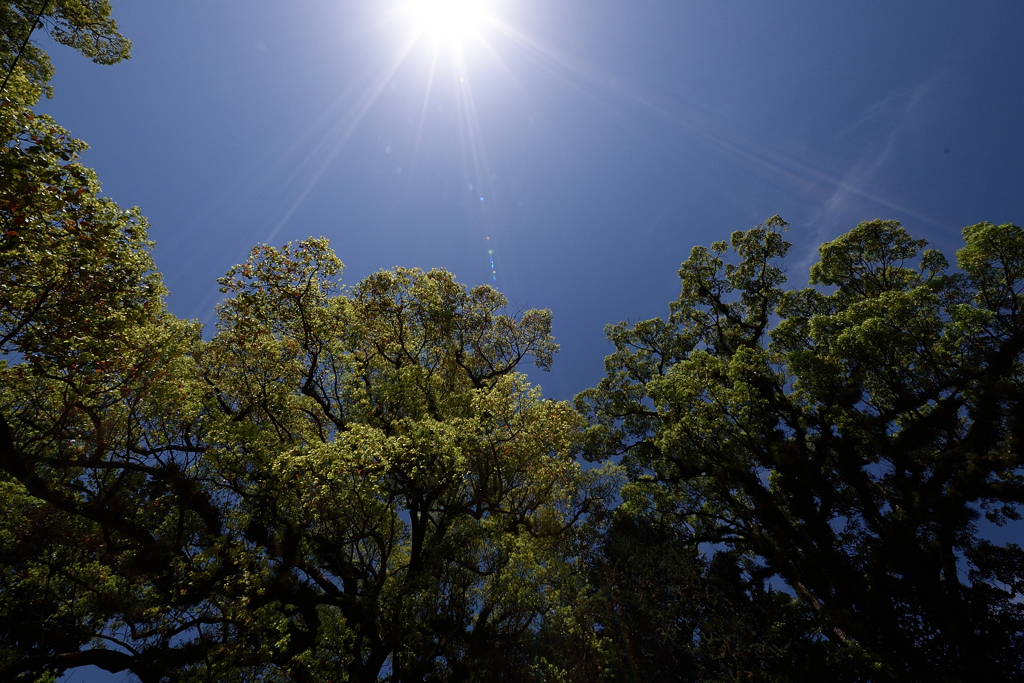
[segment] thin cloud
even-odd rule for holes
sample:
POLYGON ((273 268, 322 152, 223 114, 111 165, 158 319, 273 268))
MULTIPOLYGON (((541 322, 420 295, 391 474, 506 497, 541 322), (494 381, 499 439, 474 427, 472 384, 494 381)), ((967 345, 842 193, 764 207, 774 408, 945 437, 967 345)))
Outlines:
MULTIPOLYGON (((936 74, 916 86, 908 93, 888 97, 869 106, 856 123, 840 132, 841 136, 846 137, 860 132, 874 121, 880 126, 888 128, 881 144, 868 149, 836 182, 832 191, 812 213, 806 227, 813 234, 812 245, 824 242, 850 227, 847 223, 852 215, 864 213, 865 204, 890 211, 937 227, 947 227, 941 221, 889 199, 872 187, 877 184, 899 141, 919 124, 923 105, 944 75, 936 74)), ((816 249, 807 253, 799 267, 807 268, 816 260, 816 249)))

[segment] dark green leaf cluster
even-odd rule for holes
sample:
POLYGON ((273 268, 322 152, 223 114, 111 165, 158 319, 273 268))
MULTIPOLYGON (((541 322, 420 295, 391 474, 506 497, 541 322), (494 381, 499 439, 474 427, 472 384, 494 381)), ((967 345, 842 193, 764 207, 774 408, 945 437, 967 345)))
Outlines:
POLYGON ((1024 616, 1020 603, 1021 548, 1014 544, 994 544, 982 534, 981 519, 1000 525, 1019 520, 1024 494, 1020 454, 1024 336, 1019 309, 1024 291, 1024 229, 985 223, 966 228, 954 272, 943 257, 890 221, 870 221, 821 247, 808 290, 784 290, 782 221, 776 217, 755 229, 731 236, 735 262, 726 262, 727 244, 695 248, 680 270, 682 291, 668 319, 609 327, 608 334, 617 351, 607 360, 608 378, 576 398, 579 408, 591 416, 587 450, 594 459, 620 456, 629 476, 619 514, 672 528, 684 546, 705 549, 715 563, 723 553, 758 569, 747 574, 749 596, 769 584, 795 598, 794 605, 823 637, 819 646, 829 660, 850 660, 865 680, 1012 680, 1021 675, 1024 616))

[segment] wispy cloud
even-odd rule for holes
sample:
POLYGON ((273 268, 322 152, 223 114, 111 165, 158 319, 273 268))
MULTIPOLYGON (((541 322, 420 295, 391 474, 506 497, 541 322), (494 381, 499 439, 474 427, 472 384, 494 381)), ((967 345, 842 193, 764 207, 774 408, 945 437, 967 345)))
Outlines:
MULTIPOLYGON (((944 74, 938 73, 923 81, 909 91, 889 96, 867 107, 857 122, 836 134, 841 138, 858 137, 874 138, 874 143, 865 144, 865 150, 836 181, 830 193, 811 214, 806 225, 811 244, 817 244, 832 238, 849 228, 848 224, 853 216, 864 218, 864 210, 883 209, 932 225, 943 227, 943 223, 927 215, 894 201, 875 188, 901 139, 918 125, 927 100, 942 79, 944 74)), ((799 265, 806 268, 816 259, 816 250, 811 250, 799 265)))

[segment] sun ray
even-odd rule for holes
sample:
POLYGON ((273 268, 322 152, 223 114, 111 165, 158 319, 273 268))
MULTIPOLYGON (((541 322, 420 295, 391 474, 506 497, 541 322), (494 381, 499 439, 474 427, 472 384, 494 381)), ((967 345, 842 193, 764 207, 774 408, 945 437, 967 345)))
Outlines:
POLYGON ((431 60, 428 69, 428 74, 423 103, 421 109, 413 147, 413 157, 409 168, 414 168, 421 143, 433 86, 436 75, 439 51, 436 45, 431 52, 431 60))
POLYGON ((472 83, 462 47, 454 46, 452 52, 452 75, 454 82, 459 145, 464 180, 471 195, 470 208, 467 207, 467 218, 482 230, 492 284, 497 284, 496 250, 498 226, 491 207, 499 197, 493 180, 482 128, 472 88, 472 83))
POLYGON ((501 215, 492 208, 501 206, 497 185, 491 174, 481 117, 471 83, 467 58, 485 54, 489 63, 508 79, 518 97, 527 103, 542 126, 546 120, 543 107, 533 102, 530 91, 505 59, 514 48, 570 90, 594 103, 630 136, 665 157, 686 166, 689 157, 679 146, 685 137, 659 137, 655 130, 630 123, 634 106, 646 110, 694 140, 714 148, 725 159, 770 178, 772 182, 826 206, 837 201, 861 200, 937 226, 940 222, 895 202, 870 184, 872 175, 854 167, 846 169, 784 149, 777 149, 704 111, 699 104, 676 100, 614 75, 516 28, 484 11, 481 0, 414 0, 403 19, 414 21, 405 41, 384 70, 361 78, 361 85, 352 85, 296 142, 287 154, 303 153, 283 187, 288 187, 303 179, 287 210, 266 237, 272 240, 294 216, 363 121, 389 83, 419 44, 425 58, 417 76, 423 95, 409 123, 416 122, 409 169, 415 167, 424 154, 423 147, 430 125, 430 107, 439 95, 439 68, 443 52, 450 55, 455 88, 453 105, 464 183, 473 187, 473 205, 467 207, 467 216, 485 240, 491 282, 496 283, 495 244, 500 238, 501 215))
MULTIPOLYGON (((340 131, 326 151, 322 153, 320 162, 316 169, 307 180, 304 187, 279 221, 264 240, 268 242, 273 239, 302 204, 330 166, 400 67, 417 42, 413 36, 398 53, 395 59, 373 88, 369 90, 355 106, 351 107, 342 121, 332 127, 330 132, 340 131)), ((313 157, 324 150, 328 143, 323 141, 304 161, 303 166, 312 164, 313 157)), ((324 135, 325 141, 329 137, 324 135)))
MULTIPOLYGON (((871 188, 867 183, 854 178, 851 172, 771 147, 742 135, 736 130, 721 130, 721 123, 714 123, 710 114, 695 113, 679 114, 678 109, 694 109, 679 102, 658 102, 664 99, 635 85, 626 84, 611 74, 542 44, 503 22, 495 20, 489 23, 500 33, 535 56, 550 73, 575 91, 598 103, 612 113, 616 110, 599 94, 602 90, 635 103, 681 127, 742 165, 758 169, 775 178, 787 180, 794 186, 805 191, 813 185, 824 184, 831 194, 838 192, 856 195, 879 206, 937 226, 945 226, 942 222, 898 203, 871 188), (590 84, 593 90, 582 85, 579 80, 590 84)), ((668 154, 664 146, 651 144, 652 148, 668 154)), ((638 137, 646 137, 635 128, 629 132, 638 137)), ((626 117, 617 115, 621 122, 626 117)))

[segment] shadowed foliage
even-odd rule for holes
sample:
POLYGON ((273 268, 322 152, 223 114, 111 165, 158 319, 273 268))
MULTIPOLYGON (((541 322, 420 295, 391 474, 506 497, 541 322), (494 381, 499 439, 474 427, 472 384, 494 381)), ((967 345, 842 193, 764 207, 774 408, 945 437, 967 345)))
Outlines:
POLYGON ((921 240, 913 240, 895 221, 872 221, 821 247, 808 290, 786 290, 780 260, 788 251, 778 216, 760 227, 732 235, 733 262, 726 261, 730 243, 695 248, 679 270, 683 289, 668 318, 608 327, 616 352, 607 359, 608 377, 576 399, 593 420, 588 449, 593 459, 620 454, 630 480, 623 490, 623 511, 673 527, 684 545, 742 559, 797 597, 802 609, 814 614, 814 628, 830 640, 832 655, 851 662, 869 680, 1013 680, 1021 674, 1020 547, 994 544, 980 534, 979 519, 1001 525, 1018 520, 1023 494, 1020 457, 1024 230, 985 223, 966 228, 956 272, 921 240))

